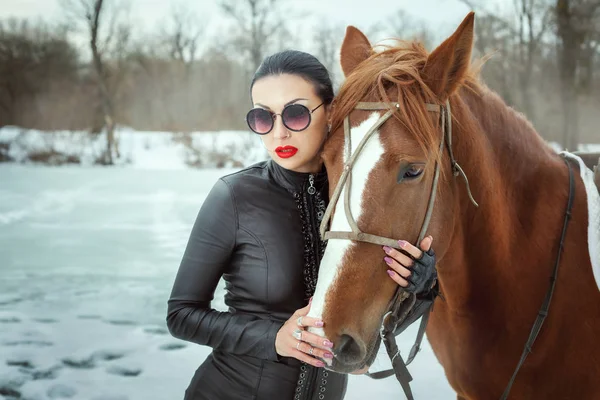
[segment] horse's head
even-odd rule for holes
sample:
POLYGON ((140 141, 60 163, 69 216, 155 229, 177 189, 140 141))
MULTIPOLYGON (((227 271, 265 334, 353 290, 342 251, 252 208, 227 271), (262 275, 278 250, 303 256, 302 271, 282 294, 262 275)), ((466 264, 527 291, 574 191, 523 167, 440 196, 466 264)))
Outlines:
POLYGON ((324 330, 312 329, 333 341, 335 357, 329 368, 341 372, 351 372, 372 363, 379 347, 379 327, 398 285, 387 276, 381 239, 403 239, 415 243, 423 227, 434 237, 438 260, 444 255, 450 240, 447 228, 441 236, 442 228, 453 226, 454 193, 451 166, 445 149, 440 147, 444 130, 447 101, 468 76, 473 35, 474 15, 470 13, 454 34, 429 55, 417 42, 375 51, 365 36, 354 27, 348 27, 341 51, 341 62, 346 79, 334 103, 331 135, 324 147, 323 156, 330 180, 332 208, 329 242, 320 269, 318 283, 309 315, 323 318, 324 330), (428 208, 429 200, 435 191, 436 201, 428 208), (340 181, 347 183, 340 185, 339 198, 334 191, 340 181), (338 232, 352 232, 346 237, 338 232))

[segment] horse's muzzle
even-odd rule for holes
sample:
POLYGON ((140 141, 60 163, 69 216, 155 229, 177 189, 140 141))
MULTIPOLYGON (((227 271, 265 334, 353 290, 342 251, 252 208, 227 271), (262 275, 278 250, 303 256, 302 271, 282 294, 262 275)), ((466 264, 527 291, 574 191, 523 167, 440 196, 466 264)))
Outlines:
POLYGON ((379 342, 376 340, 369 345, 359 338, 356 338, 351 335, 343 334, 337 341, 333 350, 334 358, 328 369, 341 373, 350 373, 361 369, 368 365, 372 364, 376 356, 379 342))

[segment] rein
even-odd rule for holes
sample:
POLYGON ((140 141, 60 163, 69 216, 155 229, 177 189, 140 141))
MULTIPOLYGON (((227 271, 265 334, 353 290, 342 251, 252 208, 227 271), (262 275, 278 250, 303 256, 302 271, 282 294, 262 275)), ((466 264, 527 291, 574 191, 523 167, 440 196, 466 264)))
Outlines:
MULTIPOLYGON (((399 249, 397 240, 361 231, 351 212, 350 201, 352 170, 354 164, 367 142, 400 106, 396 103, 374 102, 359 102, 354 109, 361 110, 387 110, 368 131, 352 153, 349 114, 344 118, 345 153, 347 160, 344 165, 343 171, 326 210, 320 226, 320 234, 323 240, 336 239, 355 241, 387 246, 399 249), (335 207, 341 195, 344 190, 344 212, 351 231, 335 231, 327 230, 335 207)), ((401 357, 394 334, 399 325, 408 315, 415 305, 416 296, 405 291, 399 285, 381 322, 380 335, 392 364, 392 369, 365 374, 374 379, 386 378, 394 374, 401 385, 408 400, 414 400, 410 386, 412 377, 407 367, 414 359, 419 350, 426 328, 433 303, 419 309, 418 313, 421 319, 417 337, 406 362, 401 357)), ((568 224, 571 216, 574 194, 574 178, 570 163, 565 159, 569 172, 569 198, 557 257, 547 294, 531 330, 530 335, 516 368, 500 400, 506 400, 519 370, 530 352, 548 312, 554 289, 568 224)), ((447 100, 445 105, 426 103, 427 111, 440 112, 440 123, 442 130, 439 151, 447 148, 454 177, 461 175, 465 182, 470 201, 478 208, 478 203, 473 198, 468 179, 464 171, 455 159, 452 147, 452 129, 450 104, 447 100)), ((417 248, 424 238, 432 216, 439 178, 440 164, 436 161, 430 196, 425 215, 416 244, 417 248)))
POLYGON ((571 218, 571 214, 575 192, 573 171, 568 159, 562 156, 564 161, 567 165, 569 173, 569 194, 558 251, 552 274, 549 280, 549 287, 546 296, 538 313, 523 351, 522 355, 508 384, 500 399, 505 400, 507 399, 511 388, 515 381, 518 372, 524 363, 531 350, 534 343, 540 331, 544 321, 548 313, 553 294, 558 273, 558 270, 566 236, 567 227, 571 218))

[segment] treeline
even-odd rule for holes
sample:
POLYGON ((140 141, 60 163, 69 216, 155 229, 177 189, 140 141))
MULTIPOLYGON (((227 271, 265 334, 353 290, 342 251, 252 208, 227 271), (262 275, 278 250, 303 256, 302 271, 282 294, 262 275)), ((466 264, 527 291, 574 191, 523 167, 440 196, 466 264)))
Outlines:
MULTIPOLYGON (((184 8, 175 9, 154 31, 141 38, 135 38, 136 28, 127 20, 127 11, 118 0, 63 0, 66 20, 56 23, 12 19, 0 21, 0 126, 11 125, 44 130, 80 130, 112 132, 116 123, 142 130, 183 131, 245 129, 243 117, 250 104, 248 86, 251 75, 266 54, 284 48, 294 47, 316 54, 334 74, 337 84, 341 81, 337 55, 346 27, 298 8, 299 3, 283 0, 219 0, 219 11, 230 23, 217 43, 206 34, 207 16, 200 18, 184 8), (316 21, 309 34, 292 31, 287 22, 290 15, 300 15, 303 19, 316 21)), ((476 11, 476 55, 493 55, 483 70, 484 80, 510 104, 527 115, 544 137, 572 149, 578 143, 600 143, 600 36, 600 0, 515 0, 513 9, 501 12, 484 8, 490 3, 462 1, 476 11)), ((397 10, 372 27, 361 27, 371 38, 378 39, 395 36, 405 39, 418 36, 430 50, 445 36, 438 27, 428 26, 413 15, 397 10)), ((447 32, 455 28, 448 24, 447 32)))

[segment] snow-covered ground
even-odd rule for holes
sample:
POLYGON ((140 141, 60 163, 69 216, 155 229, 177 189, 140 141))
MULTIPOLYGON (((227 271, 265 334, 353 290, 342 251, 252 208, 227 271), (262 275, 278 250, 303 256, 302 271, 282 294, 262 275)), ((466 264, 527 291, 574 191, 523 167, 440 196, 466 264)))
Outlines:
MULTIPOLYGON (((267 154, 258 136, 248 131, 220 131, 183 133, 138 131, 125 127, 119 127, 116 132, 120 157, 115 157, 115 164, 140 169, 183 169, 191 167, 216 168, 225 167, 234 168, 250 165, 265 158, 267 154)), ((0 131, 0 159, 7 157, 19 163, 30 163, 30 157, 36 153, 46 153, 54 151, 63 155, 78 160, 78 165, 89 166, 102 155, 106 147, 105 134, 93 135, 77 131, 46 131, 31 130, 14 127, 2 127, 0 131)), ((600 144, 588 144, 579 146, 581 151, 600 151, 600 144)), ((562 150, 561 146, 554 141, 548 144, 557 152, 562 150)))
MULTIPOLYGON (((189 169, 172 170, 67 166, 57 168, 12 164, 0 165, 0 359, 0 399, 44 400, 49 399, 108 400, 180 400, 195 370, 209 352, 209 348, 173 339, 165 327, 166 303, 189 233, 199 207, 216 179, 233 170, 189 169)), ((453 399, 454 395, 429 347, 425 347, 409 368, 414 376, 413 390, 417 399, 453 399)), ((365 376, 351 376, 346 399, 404 399, 400 385, 392 378, 377 382, 365 376)), ((417 330, 416 324, 399 337, 403 354, 407 355, 417 330)), ((375 364, 377 370, 390 366, 383 348, 375 364)), ((222 284, 217 291, 214 308, 224 310, 222 284)))
MULTIPOLYGON (((26 131, 16 128, 2 128, 0 132, 0 142, 17 163, 0 163, 0 355, 0 399, 44 400, 66 398, 88 400, 176 400, 181 398, 195 370, 209 352, 209 348, 173 339, 165 327, 166 303, 196 213, 217 177, 264 158, 265 154, 259 139, 248 132, 197 132, 188 136, 163 132, 137 132, 123 128, 118 131, 121 154, 117 167, 108 168, 90 165, 106 146, 102 135, 94 139, 79 132, 52 132, 26 131), (55 168, 22 163, 30 151, 53 150, 80 158, 80 164, 55 168), (199 162, 206 168, 221 162, 215 154, 227 155, 226 169, 192 169, 187 166, 199 162), (190 139, 193 146, 183 144, 190 139)), ((455 398, 428 343, 409 368, 414 378, 412 385, 416 398, 433 400, 455 398)), ((351 376, 346 399, 404 399, 400 385, 392 378, 377 382, 365 376, 351 376)), ((418 328, 416 323, 398 338, 402 354, 408 354, 418 328)), ((382 348, 373 370, 385 369, 391 364, 382 348)), ((213 307, 224 311, 223 288, 220 284, 213 307)), ((600 145, 588 145, 580 150, 600 151, 600 145)))
MULTIPOLYGON (((248 165, 265 158, 266 152, 258 136, 248 131, 224 131, 183 133, 138 131, 125 127, 120 127, 115 134, 119 150, 119 157, 115 157, 115 163, 141 169, 183 169, 191 165, 211 168, 218 167, 236 167, 248 165)), ((102 155, 106 148, 106 139, 104 134, 94 135, 78 131, 45 131, 31 130, 14 127, 2 127, 0 131, 0 145, 4 144, 8 147, 6 156, 19 163, 27 162, 30 154, 54 151, 80 160, 80 165, 89 166, 102 155)))

